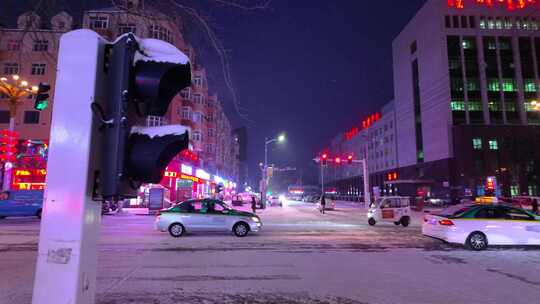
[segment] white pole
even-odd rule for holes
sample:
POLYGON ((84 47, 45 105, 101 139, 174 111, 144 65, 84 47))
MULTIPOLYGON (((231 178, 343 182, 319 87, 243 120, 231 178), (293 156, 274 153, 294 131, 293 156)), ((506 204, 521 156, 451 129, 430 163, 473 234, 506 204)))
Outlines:
POLYGON ((101 217, 100 203, 92 200, 93 180, 95 172, 99 168, 100 146, 98 125, 91 112, 91 105, 94 101, 100 102, 106 97, 101 94, 103 66, 104 40, 97 34, 89 30, 78 30, 64 34, 60 41, 53 113, 44 200, 42 215, 37 262, 32 300, 33 304, 67 303, 80 304, 91 304, 95 302, 97 262, 97 251, 101 217))

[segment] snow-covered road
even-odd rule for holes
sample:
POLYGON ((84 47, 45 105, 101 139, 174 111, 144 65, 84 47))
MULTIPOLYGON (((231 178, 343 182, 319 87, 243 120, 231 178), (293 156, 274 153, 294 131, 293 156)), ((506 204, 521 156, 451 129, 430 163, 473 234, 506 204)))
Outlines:
MULTIPOLYGON (((496 248, 481 252, 473 252, 420 236, 420 214, 416 214, 411 226, 407 228, 390 224, 367 225, 364 210, 352 204, 338 204, 338 209, 321 216, 311 204, 291 203, 284 207, 272 207, 259 212, 264 224, 262 233, 239 239, 229 234, 196 234, 176 239, 152 229, 153 216, 105 216, 103 222, 99 258, 98 283, 98 304, 122 303, 453 303, 540 303, 540 248, 496 248)), ((33 281, 39 224, 36 219, 5 219, 0 222, 0 303, 29 303, 33 281)))

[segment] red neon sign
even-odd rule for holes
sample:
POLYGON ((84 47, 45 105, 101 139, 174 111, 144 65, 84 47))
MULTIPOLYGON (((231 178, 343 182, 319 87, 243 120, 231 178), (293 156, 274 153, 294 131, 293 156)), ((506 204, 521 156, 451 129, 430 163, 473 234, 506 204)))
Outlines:
POLYGON ((360 132, 360 130, 369 128, 372 124, 381 119, 381 113, 377 112, 370 115, 361 121, 360 126, 358 127, 354 127, 345 132, 344 136, 345 140, 350 140, 360 132))
MULTIPOLYGON (((478 5, 482 5, 491 8, 496 5, 501 6, 505 6, 507 10, 511 11, 517 9, 524 9, 529 6, 537 4, 537 0, 474 0, 470 0, 470 2, 473 2, 478 5)), ((448 7, 456 8, 457 9, 461 9, 465 8, 465 4, 466 0, 447 0, 448 7)))

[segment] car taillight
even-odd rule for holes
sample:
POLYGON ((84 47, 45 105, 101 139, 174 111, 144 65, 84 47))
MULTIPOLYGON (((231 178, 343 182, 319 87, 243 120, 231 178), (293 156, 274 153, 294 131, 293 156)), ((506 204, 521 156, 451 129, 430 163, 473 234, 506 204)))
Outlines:
POLYGON ((447 226, 453 226, 454 224, 451 220, 447 219, 442 219, 444 220, 440 220, 439 223, 440 225, 447 226))
POLYGON ((157 211, 156 213, 156 217, 159 217, 161 215, 161 211, 157 211))

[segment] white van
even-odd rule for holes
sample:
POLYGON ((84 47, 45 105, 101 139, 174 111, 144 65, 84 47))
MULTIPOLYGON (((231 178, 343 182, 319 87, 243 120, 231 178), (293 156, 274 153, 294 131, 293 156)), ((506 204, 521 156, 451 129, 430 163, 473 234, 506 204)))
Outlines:
POLYGON ((410 201, 409 197, 391 196, 379 197, 376 201, 370 204, 367 215, 369 225, 374 226, 378 221, 388 222, 392 222, 396 225, 401 225, 406 228, 410 223, 410 216, 411 212, 410 207, 410 201))

